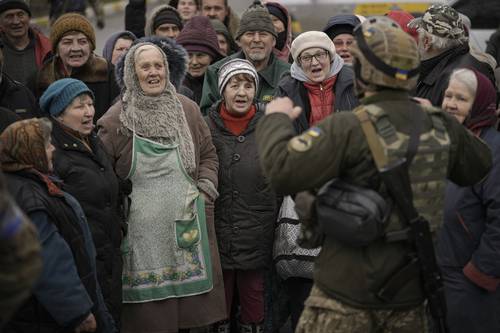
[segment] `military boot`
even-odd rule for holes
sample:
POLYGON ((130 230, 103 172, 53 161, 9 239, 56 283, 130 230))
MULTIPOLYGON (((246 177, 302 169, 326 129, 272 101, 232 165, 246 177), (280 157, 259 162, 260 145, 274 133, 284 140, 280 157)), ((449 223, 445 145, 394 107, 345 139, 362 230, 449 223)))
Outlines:
POLYGON ((229 333, 231 332, 230 325, 230 321, 228 320, 223 320, 225 321, 220 321, 214 324, 213 324, 211 332, 214 333, 229 333))
POLYGON ((263 333, 264 331, 263 325, 261 324, 247 324, 239 323, 240 331, 240 333, 263 333))

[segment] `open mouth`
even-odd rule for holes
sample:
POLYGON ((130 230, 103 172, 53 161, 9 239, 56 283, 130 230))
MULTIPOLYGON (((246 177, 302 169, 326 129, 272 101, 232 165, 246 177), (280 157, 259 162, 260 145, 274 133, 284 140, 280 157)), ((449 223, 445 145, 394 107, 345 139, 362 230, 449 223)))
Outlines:
POLYGON ((322 69, 320 68, 314 68, 316 69, 312 69, 311 72, 314 74, 318 74, 322 72, 322 69))
POLYGON ((88 119, 88 120, 83 121, 81 124, 85 127, 93 128, 93 123, 92 119, 88 119))
POLYGON ((158 85, 160 82, 160 80, 158 79, 150 79, 146 82, 150 85, 158 85))
POLYGON ((69 56, 69 59, 72 60, 80 60, 84 57, 83 56, 82 54, 73 54, 69 56))

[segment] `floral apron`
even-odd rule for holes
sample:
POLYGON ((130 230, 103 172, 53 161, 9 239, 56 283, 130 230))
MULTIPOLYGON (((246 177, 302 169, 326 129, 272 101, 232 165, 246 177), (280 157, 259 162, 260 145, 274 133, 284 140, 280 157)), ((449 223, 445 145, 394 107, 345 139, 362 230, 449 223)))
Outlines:
POLYGON ((127 178, 132 181, 131 205, 128 223, 128 234, 124 241, 123 296, 123 303, 138 303, 200 294, 208 292, 213 288, 212 271, 206 223, 204 202, 194 182, 183 168, 177 144, 164 145, 138 136, 134 133, 131 169, 127 178))

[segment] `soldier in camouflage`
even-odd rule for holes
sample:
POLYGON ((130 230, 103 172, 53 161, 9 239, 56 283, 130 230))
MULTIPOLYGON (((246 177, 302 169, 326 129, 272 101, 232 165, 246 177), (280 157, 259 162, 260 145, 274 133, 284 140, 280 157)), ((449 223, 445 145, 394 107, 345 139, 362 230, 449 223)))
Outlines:
MULTIPOLYGON (((288 98, 278 98, 268 104, 265 115, 258 124, 257 137, 263 169, 278 192, 288 194, 317 189, 331 179, 338 178, 355 185, 375 190, 385 199, 389 199, 357 115, 365 111, 376 132, 376 137, 382 146, 383 157, 390 161, 405 154, 414 122, 412 112, 418 112, 421 116, 420 144, 409 168, 415 206, 420 214, 426 217, 434 228, 440 227, 446 178, 463 186, 480 181, 488 172, 491 166, 491 155, 487 146, 468 132, 453 119, 439 109, 421 106, 412 100, 408 93, 416 84, 420 62, 416 42, 390 19, 383 17, 370 18, 355 29, 355 42, 351 49, 354 59, 355 85, 362 104, 355 111, 332 114, 316 126, 296 137, 292 122, 301 112, 288 98)), ((366 246, 357 247, 341 242, 326 233, 322 245, 322 250, 315 263, 314 286, 307 300, 296 333, 325 332, 426 332, 425 299, 418 270, 400 279, 396 285, 388 283, 408 261, 409 245, 407 241, 389 241, 382 235, 366 246), (383 286, 392 289, 392 297, 380 297, 383 286)), ((393 208, 385 228, 386 234, 404 228, 398 208, 393 208)))

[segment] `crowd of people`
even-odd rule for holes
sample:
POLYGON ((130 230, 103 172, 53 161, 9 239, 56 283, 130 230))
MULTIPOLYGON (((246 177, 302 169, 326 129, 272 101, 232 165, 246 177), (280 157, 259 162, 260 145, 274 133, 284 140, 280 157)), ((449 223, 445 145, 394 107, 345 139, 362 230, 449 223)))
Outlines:
MULTIPOLYGON (((470 20, 447 5, 431 5, 421 17, 393 9, 384 16, 334 15, 315 30, 294 34, 290 12, 280 1, 254 1, 239 17, 225 0, 172 0, 153 9, 146 19, 145 0, 130 0, 125 10, 125 29, 109 36, 100 55, 96 53, 96 29, 80 9, 53 8, 49 37, 30 23, 32 12, 25 0, 0 0, 0 310, 0 331, 5 333, 36 332, 213 333, 342 332, 500 332, 500 290, 500 135, 498 129, 499 78, 497 33, 492 36, 486 52, 469 46, 470 20), (389 178, 402 180, 397 195, 389 178), (426 242, 427 259, 421 252, 422 242, 426 242)), ((97 26, 102 28, 104 17, 99 13, 97 26)))

